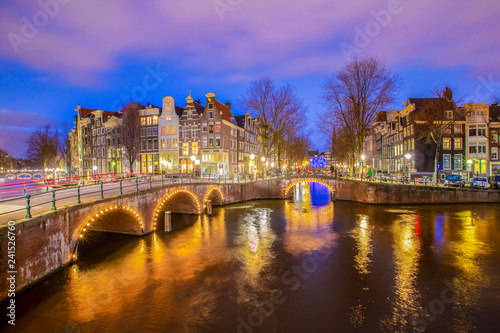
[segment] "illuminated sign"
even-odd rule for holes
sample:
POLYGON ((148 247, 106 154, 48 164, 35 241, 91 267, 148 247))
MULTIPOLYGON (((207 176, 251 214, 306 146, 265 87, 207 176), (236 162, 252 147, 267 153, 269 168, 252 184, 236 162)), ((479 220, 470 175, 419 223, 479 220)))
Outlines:
POLYGON ((327 166, 327 159, 324 157, 314 157, 309 159, 309 163, 310 167, 314 168, 325 167, 327 166))

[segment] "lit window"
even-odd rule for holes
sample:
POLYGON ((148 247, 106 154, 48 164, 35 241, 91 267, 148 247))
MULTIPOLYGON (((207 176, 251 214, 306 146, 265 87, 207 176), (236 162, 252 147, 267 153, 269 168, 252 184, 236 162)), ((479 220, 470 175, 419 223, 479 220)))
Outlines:
POLYGON ((158 124, 158 116, 153 116, 153 123, 154 125, 158 124))
POLYGON ((189 155, 189 143, 187 142, 183 142, 182 145, 182 155, 189 155))
POLYGON ((147 125, 151 125, 152 123, 152 118, 153 117, 149 116, 147 118, 147 125))
POLYGON ((443 138, 443 149, 447 150, 451 149, 451 139, 449 138, 443 138))
POLYGON ((497 160, 498 158, 498 147, 492 147, 491 150, 491 159, 493 160, 497 160))
POLYGON ((146 123, 146 121, 145 117, 141 117, 141 124, 143 127, 146 123))
POLYGON ((461 150, 462 148, 462 139, 460 138, 455 138, 454 141, 454 149, 457 150, 461 150))
POLYGON ((175 126, 172 126, 172 134, 175 135, 177 134, 177 126, 173 125, 175 126))
POLYGON ((178 148, 178 143, 177 139, 173 139, 173 148, 178 148))
POLYGON ((220 130, 220 124, 216 124, 215 127, 216 125, 216 131, 219 132, 220 130))
POLYGON ((171 121, 171 115, 166 115, 165 121, 166 120, 167 121, 171 121))

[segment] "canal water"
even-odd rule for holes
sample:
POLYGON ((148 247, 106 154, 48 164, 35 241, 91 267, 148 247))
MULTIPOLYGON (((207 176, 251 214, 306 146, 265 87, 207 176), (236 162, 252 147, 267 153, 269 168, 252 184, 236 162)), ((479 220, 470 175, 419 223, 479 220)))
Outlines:
POLYGON ((294 200, 253 201, 215 209, 213 217, 185 218, 179 215, 173 220, 177 230, 171 234, 159 232, 142 238, 94 233, 86 241, 76 263, 16 297, 17 317, 15 328, 7 326, 4 314, 0 328, 2 332, 331 332, 437 332, 497 332, 500 325, 500 206, 495 205, 374 206, 347 202, 330 203, 328 190, 318 183, 296 189, 294 200))

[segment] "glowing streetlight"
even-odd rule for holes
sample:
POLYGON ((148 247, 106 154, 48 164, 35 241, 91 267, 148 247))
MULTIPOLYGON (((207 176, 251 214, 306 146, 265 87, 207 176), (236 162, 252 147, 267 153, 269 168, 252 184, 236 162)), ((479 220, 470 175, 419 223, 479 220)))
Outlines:
POLYGON ((411 154, 407 153, 408 154, 405 154, 406 161, 406 165, 408 173, 408 183, 410 180, 410 166, 409 168, 410 164, 411 154))
POLYGON ((192 174, 194 178, 194 161, 196 160, 196 156, 192 155, 190 158, 192 162, 192 174))

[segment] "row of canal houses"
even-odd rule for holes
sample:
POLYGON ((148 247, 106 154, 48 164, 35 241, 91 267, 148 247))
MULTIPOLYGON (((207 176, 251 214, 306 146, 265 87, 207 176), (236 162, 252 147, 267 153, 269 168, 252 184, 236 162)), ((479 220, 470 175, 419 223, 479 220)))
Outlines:
MULTIPOLYGON (((450 174, 460 174, 467 179, 473 176, 487 176, 500 174, 499 142, 500 124, 500 106, 496 103, 491 105, 484 103, 470 103, 458 108, 453 99, 452 91, 447 87, 442 98, 448 101, 448 107, 444 114, 445 119, 440 122, 444 127, 442 131, 441 146, 438 152, 438 169, 439 177, 443 178, 450 174)), ((424 175, 432 176, 434 169, 435 145, 419 140, 414 127, 421 119, 420 114, 427 103, 431 103, 437 98, 408 98, 403 105, 403 110, 394 110, 379 112, 365 140, 364 152, 368 166, 380 173, 397 174, 404 174, 409 173, 412 179, 424 175)))
MULTIPOLYGON (((218 101, 213 93, 207 93, 204 105, 198 100, 194 100, 190 92, 183 107, 176 105, 173 97, 168 96, 162 99, 162 108, 152 105, 140 106, 140 147, 133 170, 142 173, 186 173, 198 175, 233 175, 239 173, 252 173, 257 171, 260 151, 258 132, 259 120, 248 115, 234 116, 229 101, 224 104, 218 101)), ((82 174, 129 172, 129 167, 120 135, 123 111, 107 111, 83 108, 79 104, 76 109, 75 128, 71 134, 74 148, 73 161, 73 171, 82 174)))

